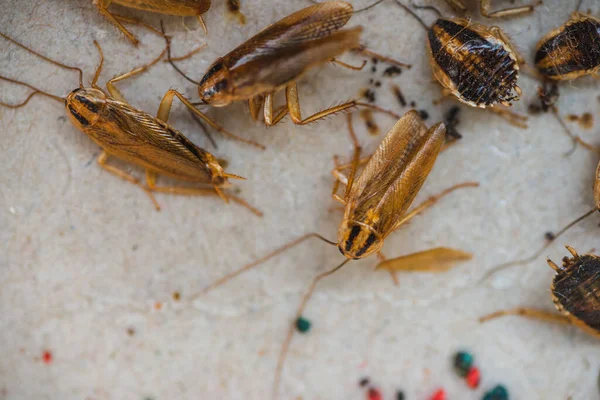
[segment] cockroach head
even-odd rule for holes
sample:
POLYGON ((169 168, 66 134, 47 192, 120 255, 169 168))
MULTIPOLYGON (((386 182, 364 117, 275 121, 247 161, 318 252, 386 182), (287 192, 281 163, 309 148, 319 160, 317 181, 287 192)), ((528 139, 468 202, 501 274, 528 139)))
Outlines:
POLYGON ((72 123, 78 128, 83 129, 95 124, 98 120, 105 105, 106 95, 100 90, 92 88, 77 88, 68 95, 65 101, 65 107, 68 115, 72 123))
POLYGON ((198 91, 200 99, 211 106, 220 107, 228 105, 230 103, 233 89, 229 79, 229 70, 225 67, 219 58, 211 67, 203 77, 200 82, 198 87, 198 91))
POLYGON ((381 249, 383 242, 382 236, 371 227, 363 223, 354 221, 344 220, 338 230, 338 247, 341 253, 346 257, 353 260, 364 258, 381 249))

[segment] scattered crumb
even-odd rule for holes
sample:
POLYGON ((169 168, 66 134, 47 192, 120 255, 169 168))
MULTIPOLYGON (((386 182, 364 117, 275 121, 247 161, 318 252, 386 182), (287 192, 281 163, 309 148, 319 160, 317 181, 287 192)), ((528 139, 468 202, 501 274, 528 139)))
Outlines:
POLYGON ((360 111, 360 115, 363 120, 364 120, 369 133, 372 135, 375 135, 379 134, 379 128, 373 118, 373 114, 371 110, 369 109, 363 109, 360 111))
POLYGON ((407 103, 405 98, 401 91, 399 86, 397 85, 393 85, 391 88, 393 93, 402 107, 406 107, 407 103))
POLYGON ((594 119, 592 114, 587 112, 580 116, 573 114, 567 115, 567 119, 572 122, 578 122, 578 123, 582 129, 590 129, 593 127, 594 123, 594 119))
POLYGON ((394 65, 385 69, 383 73, 383 76, 393 77, 394 76, 399 75, 402 73, 402 69, 397 66, 394 66, 394 65))

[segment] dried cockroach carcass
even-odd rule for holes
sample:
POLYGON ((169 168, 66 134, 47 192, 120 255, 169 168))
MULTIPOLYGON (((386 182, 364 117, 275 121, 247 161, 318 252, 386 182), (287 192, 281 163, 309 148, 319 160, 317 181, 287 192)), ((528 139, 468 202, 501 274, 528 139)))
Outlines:
MULTIPOLYGON (((355 179, 360 153, 357 148, 354 155, 353 165, 348 176, 338 179, 346 184, 345 194, 341 197, 334 193, 334 198, 344 204, 344 216, 339 226, 337 241, 331 241, 316 233, 307 234, 287 244, 259 259, 214 282, 192 298, 196 299, 242 273, 262 263, 310 238, 316 237, 329 244, 336 246, 346 259, 335 268, 317 275, 302 298, 295 320, 300 318, 319 281, 335 272, 352 260, 358 260, 380 252, 386 237, 416 216, 439 201, 442 197, 459 188, 478 186, 473 181, 455 185, 408 211, 413 201, 433 166, 445 140, 445 128, 443 123, 439 123, 428 129, 415 110, 411 110, 400 119, 388 133, 376 151, 366 164, 359 176, 355 179)), ((425 251, 382 261, 377 267, 391 271, 418 271, 439 272, 448 270, 457 261, 470 259, 471 255, 462 251, 440 247, 425 251)), ((274 385, 275 398, 284 362, 296 325, 294 321, 290 327, 279 356, 274 385)))
POLYGON ((499 311, 481 318, 479 322, 483 322, 506 315, 519 315, 558 323, 571 324, 596 337, 600 337, 600 300, 597 294, 600 289, 600 257, 592 254, 580 255, 571 246, 565 246, 571 254, 572 258, 564 257, 562 267, 548 259, 547 264, 556 271, 551 286, 552 299, 556 308, 560 314, 529 308, 518 308, 499 311))
POLYGON ((111 22, 136 46, 139 42, 137 38, 123 26, 122 22, 129 20, 119 15, 112 14, 108 9, 111 4, 115 4, 126 7, 168 15, 179 16, 192 16, 196 17, 206 33, 206 27, 201 16, 211 7, 211 0, 93 0, 94 5, 98 8, 99 12, 111 22))
POLYGON ((65 98, 50 94, 21 81, 1 76, 2 80, 27 87, 33 90, 26 100, 16 105, 0 102, 0 106, 15 108, 23 107, 36 94, 43 95, 63 103, 70 121, 103 149, 97 161, 102 168, 142 188, 149 196, 157 209, 161 209, 151 192, 162 192, 186 195, 218 195, 226 201, 230 199, 242 205, 258 215, 263 214, 242 200, 223 191, 228 185, 228 178, 245 179, 225 172, 214 156, 196 145, 167 123, 174 93, 168 92, 161 103, 156 117, 134 108, 126 102, 114 84, 144 71, 157 62, 165 55, 166 49, 152 63, 107 81, 107 94, 97 84, 103 63, 103 55, 98 42, 94 42, 100 54, 100 61, 90 86, 84 88, 81 69, 65 65, 40 54, 0 32, 1 37, 43 59, 62 68, 77 71, 79 75, 79 87, 74 90, 65 98), (125 171, 107 163, 110 156, 141 166, 146 170, 146 185, 125 171), (205 188, 156 186, 156 179, 158 174, 186 181, 211 185, 205 188))
POLYGON ((429 27, 408 7, 397 0, 395 2, 417 19, 427 32, 427 46, 428 56, 434 77, 443 86, 443 96, 449 95, 470 106, 480 108, 486 108, 501 115, 514 125, 525 129, 527 117, 513 113, 504 108, 499 108, 500 105, 508 107, 521 96, 521 89, 517 85, 520 57, 512 47, 507 37, 500 28, 494 26, 490 27, 460 18, 439 18, 429 27))
MULTIPOLYGON (((571 132, 562 119, 555 104, 558 94, 556 83, 560 81, 567 81, 588 75, 597 75, 600 70, 600 51, 596 43, 600 43, 600 20, 590 15, 575 11, 565 24, 551 31, 540 40, 536 48, 535 59, 536 71, 545 82, 544 89, 540 91, 540 98, 542 105, 542 109, 551 110, 556 117, 568 136, 578 143, 593 151, 600 152, 599 149, 585 142, 571 132), (552 95, 552 101, 548 102, 548 93, 552 95)), ((578 7, 582 4, 580 0, 578 7)))
MULTIPOLYGON (((262 108, 265 125, 270 126, 275 125, 288 113, 295 124, 304 125, 353 107, 359 106, 379 110, 383 109, 373 105, 356 101, 350 101, 318 112, 306 118, 302 117, 296 82, 311 68, 327 62, 333 62, 352 69, 360 69, 364 66, 354 67, 335 59, 349 50, 356 50, 372 56, 391 60, 365 49, 360 43, 361 27, 341 30, 355 12, 351 4, 343 1, 327 1, 300 10, 267 27, 224 56, 214 61, 200 81, 195 81, 186 76, 174 63, 173 66, 187 79, 197 85, 201 103, 216 107, 224 107, 235 101, 248 101, 251 117, 257 121, 262 108), (274 94, 285 88, 286 104, 274 110, 274 94)), ((394 61, 400 65, 408 65, 394 61)), ((396 118, 394 113, 388 112, 396 118)))

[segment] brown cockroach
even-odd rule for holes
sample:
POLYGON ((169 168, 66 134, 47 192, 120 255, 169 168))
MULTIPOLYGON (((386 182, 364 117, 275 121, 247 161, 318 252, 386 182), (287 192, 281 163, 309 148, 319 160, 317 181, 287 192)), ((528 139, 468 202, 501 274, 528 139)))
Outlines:
MULTIPOLYGON (((192 301, 243 273, 310 238, 317 238, 331 245, 335 245, 346 259, 336 267, 314 277, 300 304, 295 317, 295 322, 291 324, 279 355, 274 384, 274 396, 276 398, 285 358, 298 320, 301 316, 319 281, 339 270, 351 260, 359 260, 375 253, 385 260, 380 251, 387 236, 436 203, 443 197, 458 188, 479 186, 477 183, 469 182, 455 185, 428 199, 408 212, 409 208, 433 166, 445 140, 445 127, 443 123, 439 123, 428 129, 415 110, 411 110, 402 117, 389 132, 364 167, 360 175, 355 179, 361 149, 356 147, 351 170, 347 178, 338 172, 332 196, 344 205, 344 215, 338 230, 337 241, 331 241, 316 233, 306 234, 259 259, 214 282, 192 297, 192 301), (340 181, 346 184, 345 195, 339 196, 336 192, 340 181)), ((383 261, 377 267, 391 271, 416 271, 439 272, 448 270, 456 261, 471 259, 471 254, 448 248, 439 247, 429 250, 383 261)))
POLYGON ((538 91, 543 111, 551 110, 566 133, 576 144, 578 143, 590 150, 600 153, 600 149, 585 142, 580 138, 572 133, 560 116, 555 103, 558 98, 558 91, 556 83, 560 81, 570 81, 586 75, 597 75, 600 70, 600 53, 594 43, 600 42, 600 19, 578 11, 583 1, 580 0, 576 9, 571 16, 570 20, 561 26, 551 31, 540 40, 536 47, 535 59, 536 75, 545 83, 543 88, 538 91))
POLYGON ((594 183, 594 199, 595 207, 565 226, 556 233, 547 236, 547 242, 537 251, 532 255, 526 258, 501 264, 491 269, 483 277, 480 282, 483 282, 502 270, 514 266, 527 264, 533 261, 542 254, 542 252, 552 244, 556 239, 562 235, 572 227, 596 212, 600 212, 600 162, 596 169, 594 183))
MULTIPOLYGON (((529 5, 512 7, 496 11, 492 11, 493 0, 480 0, 479 3, 480 14, 487 18, 498 18, 514 16, 532 12, 536 6, 542 4, 542 0, 539 0, 529 5)), ((461 12, 467 12, 467 8, 465 5, 463 0, 445 0, 454 10, 461 12)))
POLYGON ((121 22, 126 19, 121 16, 111 13, 108 9, 111 4, 115 4, 130 8, 168 15, 177 16, 192 16, 197 17, 200 24, 206 33, 207 29, 201 15, 208 11, 211 5, 211 0, 93 0, 93 4, 97 7, 100 13, 104 16, 112 23, 135 45, 139 43, 138 39, 130 32, 125 28, 121 22))
POLYGON ((451 96, 472 107, 488 109, 506 118, 511 124, 523 128, 527 128, 526 117, 496 106, 501 105, 509 107, 512 101, 519 100, 522 92, 517 83, 521 58, 513 48, 508 38, 500 28, 494 26, 490 27, 460 18, 439 18, 429 28, 410 8, 396 0, 397 4, 418 20, 427 32, 427 49, 429 61, 434 77, 443 86, 442 96, 451 96))
MULTIPOLYGON (((100 45, 94 41, 100 55, 100 61, 90 86, 84 87, 82 70, 53 60, 27 47, 4 34, 0 33, 1 37, 43 59, 62 68, 77 71, 79 75, 79 87, 75 89, 65 98, 53 95, 24 82, 0 76, 1 80, 25 86, 33 90, 26 100, 16 105, 0 102, 1 106, 15 108, 24 107, 34 95, 39 94, 64 103, 68 117, 75 127, 89 136, 103 151, 97 159, 98 164, 107 171, 140 187, 149 195, 157 210, 161 209, 152 193, 159 192, 187 195, 211 195, 218 194, 226 203, 230 199, 244 206, 259 216, 263 214, 243 200, 231 195, 227 195, 222 191, 228 184, 228 179, 245 179, 236 175, 225 173, 222 167, 214 156, 196 145, 167 123, 173 98, 179 94, 172 91, 167 92, 162 100, 156 117, 134 108, 128 104, 115 86, 118 82, 145 71, 164 56, 166 49, 153 61, 149 64, 109 80, 106 85, 108 93, 104 92, 97 84, 104 60, 100 45), (128 173, 106 163, 110 156, 144 167, 146 174, 146 185, 141 184, 139 180, 128 173), (157 174, 192 182, 210 184, 213 188, 169 187, 156 185, 157 174)), ((184 104, 189 103, 185 98, 178 96, 184 104)))
MULTIPOLYGON (((336 59, 340 54, 353 50, 410 68, 410 66, 377 54, 363 47, 359 43, 362 27, 341 30, 355 12, 351 4, 343 1, 326 1, 300 10, 267 27, 224 56, 213 62, 200 81, 192 80, 173 63, 174 68, 188 80, 197 85, 200 103, 216 107, 224 107, 235 101, 247 101, 252 119, 257 121, 262 107, 266 126, 273 126, 289 113, 293 123, 300 125, 309 124, 333 114, 358 106, 384 111, 380 107, 356 101, 350 101, 318 112, 306 118, 302 117, 296 82, 311 68, 330 61, 351 69, 362 69, 365 63, 360 67, 351 66, 336 59), (286 105, 274 110, 274 94, 285 88, 286 94, 286 105)), ((393 116, 399 118, 396 114, 386 111, 393 116)))
POLYGON ((581 256, 570 246, 565 246, 572 256, 572 258, 564 257, 562 267, 547 258, 547 263, 556 273, 551 284, 552 300, 559 314, 543 310, 522 307, 513 309, 498 311, 480 318, 480 322, 485 322, 505 315, 519 315, 551 322, 575 325, 587 333, 600 338, 600 300, 597 293, 600 289, 600 259, 597 255, 589 254, 581 256))

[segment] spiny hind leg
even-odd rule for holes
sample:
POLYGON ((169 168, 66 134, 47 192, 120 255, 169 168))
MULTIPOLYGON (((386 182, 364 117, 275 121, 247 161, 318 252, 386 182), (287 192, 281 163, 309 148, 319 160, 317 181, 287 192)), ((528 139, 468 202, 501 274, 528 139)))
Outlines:
POLYGON ((242 199, 232 195, 225 195, 221 190, 217 191, 217 188, 194 188, 171 186, 157 186, 156 183, 157 175, 154 171, 146 170, 146 182, 149 190, 153 192, 169 193, 170 194, 186 196, 219 196, 227 200, 231 200, 247 209, 257 216, 263 216, 262 212, 249 204, 249 203, 242 199))
POLYGON ((480 0, 480 11, 483 16, 489 18, 497 18, 513 16, 533 12, 534 8, 542 3, 541 1, 536 1, 535 3, 525 6, 513 7, 501 10, 491 12, 492 0, 480 0))
POLYGON ((288 111, 293 122, 298 125, 305 125, 334 114, 357 106, 357 102, 353 101, 347 102, 337 106, 320 111, 304 119, 302 117, 298 94, 297 86, 295 82, 293 82, 286 87, 286 98, 288 111))
POLYGON ((173 98, 176 97, 192 112, 216 130, 220 133, 235 140, 243 142, 257 147, 264 150, 264 146, 251 140, 245 139, 227 131, 199 110, 188 100, 182 95, 174 89, 170 89, 163 97, 159 106, 159 109, 157 113, 157 118, 166 121, 168 118, 172 105, 173 98))
POLYGON ((492 319, 510 315, 516 315, 534 319, 542 320, 548 322, 566 324, 572 324, 571 320, 566 316, 556 312, 527 308, 519 307, 511 309, 498 311, 479 318, 480 323, 486 322, 492 319))
POLYGON ((160 211, 160 206, 149 188, 140 183, 140 180, 136 178, 124 171, 119 168, 107 164, 109 154, 103 151, 97 159, 97 163, 104 169, 109 172, 117 176, 138 186, 144 190, 149 196, 157 211, 160 211))
POLYGON ((139 40, 121 24, 117 18, 108 10, 109 5, 111 4, 112 0, 93 0, 93 4, 97 7, 100 13, 112 23, 131 41, 133 45, 137 46, 139 44, 139 40))

